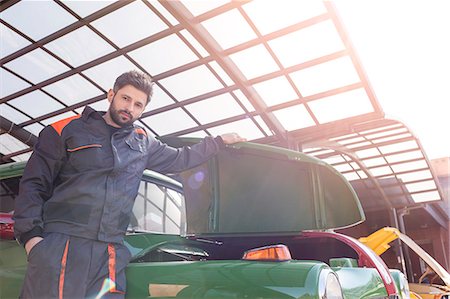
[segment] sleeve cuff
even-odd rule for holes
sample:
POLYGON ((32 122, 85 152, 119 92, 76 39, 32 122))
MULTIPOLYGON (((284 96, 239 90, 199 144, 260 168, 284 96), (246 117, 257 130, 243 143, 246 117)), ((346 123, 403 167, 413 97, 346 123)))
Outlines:
POLYGON ((32 230, 22 234, 19 238, 18 240, 21 245, 24 246, 25 246, 26 242, 32 238, 35 237, 42 237, 42 235, 43 231, 41 227, 37 226, 32 229, 32 230))
POLYGON ((219 149, 223 149, 227 147, 226 146, 222 138, 220 137, 222 136, 218 136, 214 138, 214 139, 218 145, 219 147, 219 149))

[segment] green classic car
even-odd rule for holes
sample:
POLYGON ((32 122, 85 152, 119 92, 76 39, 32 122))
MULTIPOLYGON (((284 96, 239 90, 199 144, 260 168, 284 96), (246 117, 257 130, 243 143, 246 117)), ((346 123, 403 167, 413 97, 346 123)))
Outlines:
MULTIPOLYGON (((364 214, 354 190, 341 174, 324 162, 295 151, 249 143, 240 143, 223 150, 208 162, 172 178, 150 171, 145 171, 135 204, 126 243, 134 258, 127 269, 127 298, 377 298, 409 298, 407 284, 402 273, 388 269, 381 259, 370 249, 351 237, 332 232, 331 229, 352 226, 364 221, 364 214)), ((2 194, 2 206, 11 210, 3 210, 0 249, 0 298, 17 298, 26 265, 24 251, 12 238, 11 208, 24 162, 0 166, 2 194)), ((170 141, 175 147, 177 142, 170 141)))

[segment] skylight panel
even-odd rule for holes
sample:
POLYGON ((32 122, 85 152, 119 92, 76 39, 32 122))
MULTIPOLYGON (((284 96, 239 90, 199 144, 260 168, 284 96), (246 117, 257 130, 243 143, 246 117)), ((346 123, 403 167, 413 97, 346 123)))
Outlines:
POLYGON ((21 49, 30 44, 30 42, 4 25, 0 24, 1 47, 0 48, 0 58, 3 58, 21 49))
POLYGON ((185 106, 186 109, 198 120, 203 124, 210 123, 218 120, 227 118, 238 115, 244 114, 244 111, 242 109, 229 93, 221 95, 204 100, 185 106))
POLYGON ((432 191, 430 192, 426 192, 414 194, 411 194, 412 199, 417 203, 424 202, 432 201, 441 199, 439 194, 438 191, 432 191))
POLYGON ((199 138, 203 138, 209 135, 203 130, 200 131, 198 131, 190 133, 183 135, 179 136, 182 137, 188 137, 199 138))
POLYGON ((419 180, 432 179, 433 179, 433 177, 430 171, 431 170, 420 170, 422 171, 418 171, 407 173, 395 175, 405 183, 419 180))
POLYGON ((213 69, 225 83, 227 86, 231 86, 235 84, 235 83, 228 75, 223 69, 216 61, 213 61, 208 64, 213 68, 213 69))
POLYGON ((357 156, 361 159, 368 158, 368 157, 372 157, 380 155, 380 153, 377 148, 368 148, 370 149, 359 150, 361 151, 356 151, 357 156))
POLYGON ((283 66, 287 67, 302 63, 336 52, 346 49, 341 39, 338 34, 332 21, 324 21, 278 38, 268 42, 270 46, 280 60, 283 66))
POLYGON ((255 116, 254 118, 259 125, 268 136, 274 135, 272 134, 274 133, 270 129, 266 123, 262 118, 261 116, 255 116))
POLYGON ((412 140, 411 141, 407 141, 388 145, 379 147, 379 150, 384 154, 395 153, 401 151, 410 149, 414 149, 418 148, 416 141, 412 140))
POLYGON ((390 163, 392 163, 404 161, 413 159, 424 158, 424 157, 421 151, 419 150, 414 150, 416 151, 402 153, 398 154, 391 155, 387 155, 385 156, 387 161, 390 163))
POLYGON ((213 91, 223 88, 223 86, 211 72, 203 65, 186 71, 166 78, 159 81, 177 100, 184 100, 213 91))
POLYGON ((30 152, 29 152, 15 156, 12 157, 12 160, 15 161, 19 162, 24 161, 28 161, 31 156, 32 153, 30 152))
POLYGON ((38 123, 34 123, 30 125, 24 127, 24 129, 33 134, 36 136, 40 135, 39 134, 44 128, 45 127, 38 123))
POLYGON ((258 45, 248 49, 235 53, 229 56, 238 67, 247 79, 251 79, 260 76, 264 75, 268 73, 274 72, 279 70, 279 68, 274 60, 270 54, 263 45, 258 45))
POLYGON ((413 171, 417 169, 427 168, 428 166, 425 160, 420 160, 418 161, 409 162, 405 163, 397 164, 392 165, 392 169, 396 172, 402 172, 413 171))
POLYGON ((371 168, 370 171, 372 174, 372 175, 376 177, 381 176, 385 176, 393 173, 389 166, 383 166, 381 167, 371 168))
POLYGON ((31 85, 16 76, 7 71, 2 68, 0 68, 0 98, 2 98, 12 94, 26 88, 30 86, 31 85))
POLYGON ((222 134, 236 132, 242 137, 248 139, 246 140, 251 140, 261 138, 265 136, 263 134, 250 119, 245 119, 229 123, 208 129, 208 130, 213 136, 218 136, 222 134))
POLYGON ((8 23, 34 40, 37 41, 77 21, 78 20, 53 1, 20 1, 1 13, 1 18, 8 23))
POLYGON ((304 0, 300 1, 296 0, 283 0, 282 4, 271 1, 253 1, 244 5, 243 8, 252 20, 260 32, 260 33, 264 35, 289 26, 322 14, 328 12, 322 2, 323 1, 309 0, 304 0))
POLYGON ((256 34, 237 9, 234 9, 213 18, 207 20, 201 23, 208 31, 213 37, 221 47, 223 49, 227 49, 253 39, 258 38, 256 34))
POLYGON ((406 184, 406 188, 407 188, 409 192, 413 193, 414 192, 422 191, 426 190, 437 189, 437 187, 434 180, 427 180, 429 181, 417 182, 419 183, 406 184))
POLYGON ((136 69, 136 66, 129 60, 123 56, 118 57, 110 60, 83 71, 84 76, 85 75, 102 87, 106 91, 113 88, 114 83, 117 77, 126 72, 136 69))
POLYGON ((115 49, 90 29, 84 26, 63 36, 45 45, 45 47, 67 62, 74 67, 77 67, 114 51, 115 49))
POLYGON ((345 57, 340 58, 297 71, 290 75, 300 92, 303 96, 307 96, 345 86, 360 82, 360 79, 349 57, 345 55, 345 57))
POLYGON ((303 128, 309 127, 315 125, 314 121, 311 117, 303 104, 302 105, 298 105, 290 107, 275 111, 273 113, 287 131, 290 131, 303 128))
POLYGON ((51 56, 41 49, 38 48, 5 64, 5 66, 12 70, 14 72, 35 84, 39 83, 62 73, 69 70, 69 68, 59 61, 51 56))
POLYGON ((207 57, 211 55, 190 32, 185 29, 184 29, 179 32, 195 49, 202 57, 207 57))
POLYGON ((298 99, 298 96, 287 79, 283 76, 276 78, 258 83, 253 86, 263 100, 267 106, 271 106, 290 101, 298 99))
POLYGON ((213 0, 215 1, 207 0, 198 0, 194 1, 188 0, 183 0, 182 2, 191 13, 195 16, 197 16, 206 12, 230 2, 229 0, 213 0))
POLYGON ((28 148, 28 146, 22 142, 12 136, 8 134, 1 134, 0 137, 0 152, 4 155, 10 154, 18 151, 23 150, 28 148))
POLYGON ((77 14, 81 17, 85 17, 90 15, 95 12, 102 9, 111 4, 115 2, 116 1, 108 1, 104 0, 100 1, 83 1, 75 0, 71 1, 63 0, 62 3, 68 7, 77 14))
POLYGON ((249 100, 240 89, 239 89, 232 91, 232 94, 234 94, 245 108, 247 111, 251 112, 255 111, 255 107, 253 106, 249 100))
POLYGON ((74 112, 70 111, 66 112, 49 118, 42 121, 42 123, 46 125, 50 125, 56 122, 67 118, 72 117, 76 115, 74 112))
POLYGON ((373 107, 364 89, 358 89, 350 91, 308 102, 309 106, 319 122, 320 123, 325 123, 355 116, 367 113, 373 112, 373 107))
POLYGON ((39 90, 26 94, 18 98, 9 101, 9 103, 16 108, 23 111, 32 117, 36 118, 45 114, 64 108, 64 106, 54 100, 39 90))
POLYGON ((55 97, 65 104, 69 106, 83 101, 94 97, 102 94, 103 92, 90 83, 85 79, 78 74, 72 76, 58 81, 54 83, 43 88, 47 92, 55 97))
MULTIPOLYGON (((107 99, 103 99, 96 102, 92 103, 87 106, 91 106, 90 107, 97 111, 107 111, 110 105, 109 101, 107 99)), ((85 108, 85 107, 80 108, 82 109, 77 110, 77 112, 81 114, 85 108)))
POLYGON ((179 24, 178 20, 168 11, 166 9, 160 2, 156 1, 151 1, 151 5, 153 5, 167 20, 170 24, 174 26, 178 24, 179 24))
POLYGON ((31 119, 25 115, 17 110, 11 107, 6 104, 0 104, 0 115, 15 124, 19 124, 26 121, 27 121, 31 119))
POLYGON ((128 53, 129 55, 148 71, 152 75, 156 75, 196 60, 199 59, 180 38, 175 33, 169 36, 158 40, 154 42, 128 53))
POLYGON ((363 160, 363 162, 366 167, 373 167, 377 166, 386 165, 386 160, 382 158, 371 158, 373 159, 369 159, 363 160))
POLYGON ((155 84, 154 86, 153 84, 153 95, 150 102, 146 107, 145 111, 149 111, 154 110, 158 108, 164 107, 175 103, 160 87, 155 84))
POLYGON ((197 126, 197 125, 182 109, 178 108, 144 118, 141 120, 145 123, 160 136, 166 135, 189 128, 197 126))
POLYGON ((145 38, 168 28, 166 24, 141 1, 134 1, 129 4, 91 23, 91 25, 97 29, 115 44, 122 48, 130 44, 145 38))

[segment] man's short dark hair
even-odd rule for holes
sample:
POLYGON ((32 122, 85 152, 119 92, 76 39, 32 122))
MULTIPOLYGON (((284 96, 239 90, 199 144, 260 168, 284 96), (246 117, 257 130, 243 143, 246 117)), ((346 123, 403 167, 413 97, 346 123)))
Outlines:
POLYGON ((116 92, 120 89, 127 85, 130 85, 143 92, 147 95, 147 100, 146 104, 149 103, 153 94, 153 84, 152 80, 149 75, 145 74, 145 73, 134 70, 123 73, 116 80, 114 84, 113 91, 116 92))

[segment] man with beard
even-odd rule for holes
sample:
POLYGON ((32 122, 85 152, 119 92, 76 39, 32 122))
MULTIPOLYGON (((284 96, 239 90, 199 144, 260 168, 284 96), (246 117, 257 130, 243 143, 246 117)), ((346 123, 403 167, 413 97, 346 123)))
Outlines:
POLYGON ((133 205, 144 169, 148 168, 163 173, 177 173, 205 162, 226 145, 245 140, 236 134, 225 134, 216 138, 206 137, 198 144, 180 149, 170 147, 147 135, 145 130, 134 123, 142 114, 152 95, 152 83, 150 77, 137 71, 130 71, 119 76, 107 96, 110 103, 108 112, 98 112, 87 106, 81 115, 59 121, 47 127, 42 131, 22 177, 14 214, 16 239, 24 246, 28 256, 28 267, 20 298, 96 298, 106 283, 108 292, 101 298, 123 298, 125 293, 125 270, 131 254, 122 242, 129 222, 133 205))

